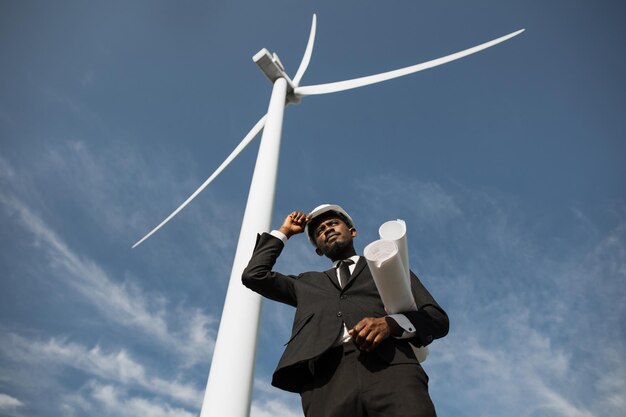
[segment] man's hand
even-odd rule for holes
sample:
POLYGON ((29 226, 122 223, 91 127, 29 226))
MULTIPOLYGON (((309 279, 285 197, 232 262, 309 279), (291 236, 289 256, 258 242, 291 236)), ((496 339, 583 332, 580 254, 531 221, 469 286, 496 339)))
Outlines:
POLYGON ((372 318, 367 317, 363 319, 348 331, 358 348, 363 351, 369 352, 373 350, 383 341, 393 334, 394 335, 398 335, 402 333, 401 327, 390 317, 372 318))
POLYGON ((309 220, 306 214, 298 211, 294 211, 287 216, 279 230, 281 232, 288 238, 296 234, 302 233, 305 227, 309 220))

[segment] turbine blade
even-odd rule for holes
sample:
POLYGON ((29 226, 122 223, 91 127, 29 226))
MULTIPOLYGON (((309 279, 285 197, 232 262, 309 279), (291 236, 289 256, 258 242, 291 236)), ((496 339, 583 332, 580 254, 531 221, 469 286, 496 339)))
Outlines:
POLYGON ((522 29, 515 32, 465 50, 419 64, 399 69, 386 72, 354 79, 336 82, 295 88, 295 95, 300 97, 310 95, 327 94, 360 87, 385 81, 448 63, 488 48, 497 44, 505 41, 523 32, 526 29, 522 29))
POLYGON ((298 85, 308 66, 311 58, 313 49, 316 32, 316 16, 317 15, 313 14, 312 23, 311 29, 308 41, 303 58, 302 59, 299 67, 292 81, 293 81, 294 85, 298 85))
POLYGON ((237 146, 218 168, 214 171, 208 179, 197 189, 176 209, 157 226, 132 246, 132 248, 135 248, 152 235, 168 222, 185 207, 201 192, 221 173, 258 134, 263 129, 266 119, 266 115, 264 115, 254 126, 237 146))

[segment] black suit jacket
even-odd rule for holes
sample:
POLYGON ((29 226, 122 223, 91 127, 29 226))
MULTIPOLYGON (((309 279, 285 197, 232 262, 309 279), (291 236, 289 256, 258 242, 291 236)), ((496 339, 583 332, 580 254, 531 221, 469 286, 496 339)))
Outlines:
MULTIPOLYGON (((284 246, 283 241, 267 233, 258 236, 252 257, 242 276, 243 285, 270 299, 296 307, 292 333, 273 376, 272 385, 288 391, 299 392, 302 384, 314 371, 315 360, 334 345, 342 331, 344 321, 349 329, 366 317, 383 317, 387 315, 365 259, 361 257, 348 283, 342 290, 339 286, 334 268, 323 272, 306 272, 296 276, 271 271, 284 246)), ((378 355, 385 363, 418 363, 408 342, 424 347, 437 338, 443 337, 448 332, 448 316, 412 272, 411 288, 418 307, 418 311, 402 312, 416 328, 416 337, 403 340, 388 338, 371 353, 378 355)))

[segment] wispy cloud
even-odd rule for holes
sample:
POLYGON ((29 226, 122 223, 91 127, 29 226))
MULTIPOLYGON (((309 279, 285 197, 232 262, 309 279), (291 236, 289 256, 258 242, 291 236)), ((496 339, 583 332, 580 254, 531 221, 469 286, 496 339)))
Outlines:
POLYGON ((34 214, 32 210, 17 198, 0 194, 0 202, 8 209, 16 214, 24 227, 37 239, 38 245, 48 258, 51 267, 58 271, 56 275, 63 283, 77 291, 106 317, 116 323, 138 330, 155 339, 163 346, 183 354, 190 360, 207 360, 206 351, 211 351, 214 345, 215 327, 215 319, 199 310, 182 310, 175 316, 179 330, 173 331, 168 328, 168 320, 175 314, 165 308, 166 300, 162 297, 150 296, 133 282, 116 282, 95 262, 80 256, 70 249, 56 233, 45 224, 41 218, 34 214))
MULTIPOLYGON (((494 416, 503 410, 515 410, 515 415, 530 416, 546 413, 553 416, 570 417, 590 417, 603 415, 593 413, 587 404, 581 403, 567 388, 568 381, 578 373, 570 365, 565 353, 561 350, 550 345, 549 339, 535 331, 528 343, 508 349, 481 342, 481 331, 474 328, 459 331, 449 343, 441 343, 433 346, 430 357, 424 365, 428 370, 433 369, 432 376, 436 398, 443 391, 444 396, 450 395, 462 386, 464 391, 456 395, 453 402, 442 399, 436 402, 447 410, 453 410, 457 407, 464 410, 458 415, 471 415, 494 416)), ((530 330, 524 318, 514 325, 517 330, 524 328, 530 330)), ((502 329, 502 336, 507 339, 512 337, 508 330, 502 329)))
POLYGON ((63 399, 64 403, 63 409, 70 415, 95 415, 106 417, 135 417, 140 416, 163 417, 196 417, 197 414, 178 407, 173 407, 167 403, 155 398, 148 398, 130 395, 127 391, 113 385, 103 384, 92 381, 83 388, 80 393, 68 395, 63 399))
MULTIPOLYGON (((107 140, 115 142, 115 146, 96 148, 93 144, 80 140, 65 140, 44 149, 42 153, 32 160, 27 168, 21 167, 18 177, 14 177, 10 182, 12 189, 29 190, 45 187, 56 189, 60 183, 72 184, 71 188, 59 190, 61 197, 73 201, 77 212, 91 220, 89 225, 104 240, 116 241, 116 246, 125 245, 128 249, 183 201, 211 172, 211 167, 193 170, 183 151, 176 161, 173 155, 154 154, 147 158, 128 140, 122 140, 115 135, 107 140), (55 184, 42 185, 50 174, 54 176, 55 184)), ((242 208, 232 206, 229 200, 211 198, 212 189, 208 189, 162 230, 132 253, 138 256, 148 257, 161 264, 168 259, 176 260, 176 271, 190 279, 198 279, 190 271, 194 271, 210 263, 216 275, 228 277, 241 218, 242 208), (178 241, 163 240, 162 236, 177 227, 181 227, 184 246, 178 241), (189 248, 195 248, 191 254, 189 248)), ((28 203, 35 200, 32 196, 24 199, 22 192, 14 193, 28 203)), ((42 188, 47 200, 55 201, 60 196, 46 194, 42 188)))
POLYGON ((39 364, 48 367, 69 367, 82 371, 90 377, 108 381, 118 387, 139 388, 144 392, 159 396, 168 398, 189 406, 197 406, 201 398, 201 392, 194 387, 177 380, 167 380, 154 375, 135 359, 124 349, 106 352, 98 345, 91 348, 64 340, 53 338, 45 342, 27 339, 18 335, 12 334, 1 338, 6 355, 10 355, 12 360, 18 362, 23 366, 32 366, 34 370, 39 364))
POLYGON ((355 182, 361 201, 366 202, 368 216, 362 216, 363 220, 393 215, 391 211, 401 214, 411 214, 411 222, 416 223, 436 224, 440 226, 461 215, 462 211, 456 196, 439 184, 432 182, 425 182, 409 178, 400 178, 391 174, 381 176, 364 178, 355 182))
POLYGON ((270 385, 267 382, 256 379, 254 382, 254 387, 258 395, 252 403, 251 408, 250 417, 273 417, 277 416, 286 417, 299 417, 303 416, 299 396, 296 394, 280 391, 270 385))
POLYGON ((6 394, 0 393, 0 410, 14 410, 24 405, 21 401, 16 398, 13 397, 6 394))
POLYGON ((302 410, 286 404, 280 400, 269 399, 269 400, 254 401, 251 407, 250 417, 273 417, 277 416, 292 417, 299 417, 303 416, 302 410))

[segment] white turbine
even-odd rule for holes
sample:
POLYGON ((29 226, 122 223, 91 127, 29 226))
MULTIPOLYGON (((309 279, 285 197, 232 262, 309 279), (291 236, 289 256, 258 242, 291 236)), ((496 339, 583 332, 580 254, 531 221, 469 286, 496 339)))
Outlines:
POLYGON ((462 51, 422 63, 391 71, 344 81, 300 87, 299 84, 309 64, 313 49, 316 29, 316 16, 313 15, 311 31, 303 58, 292 81, 287 74, 277 55, 262 49, 253 58, 273 84, 273 88, 267 113, 263 115, 226 159, 197 190, 157 226, 135 244, 135 248, 161 228, 185 207, 219 175, 263 129, 262 137, 245 210, 213 356, 200 417, 244 417, 249 415, 253 372, 261 302, 261 297, 241 285, 241 275, 253 250, 257 233, 269 230, 273 205, 284 109, 287 104, 299 102, 303 96, 333 93, 377 83, 410 74, 447 63, 475 53, 505 41, 523 32, 523 29, 462 51))

